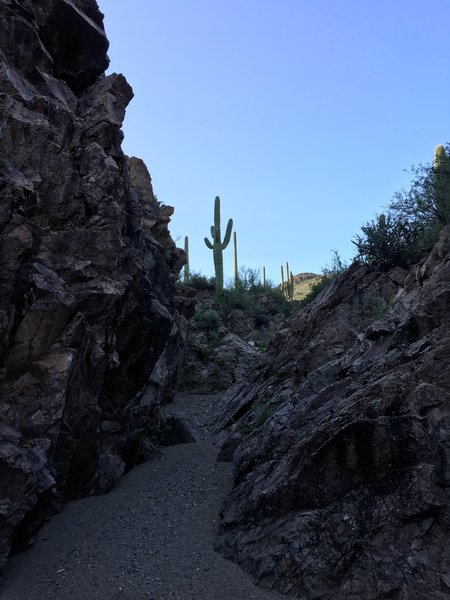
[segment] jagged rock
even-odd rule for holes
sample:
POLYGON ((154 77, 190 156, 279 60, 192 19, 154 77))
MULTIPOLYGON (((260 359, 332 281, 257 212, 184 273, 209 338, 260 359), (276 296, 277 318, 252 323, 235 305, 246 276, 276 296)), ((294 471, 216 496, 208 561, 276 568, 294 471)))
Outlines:
POLYGON ((186 417, 177 415, 169 414, 165 420, 164 424, 164 428, 159 439, 161 445, 166 446, 187 443, 199 442, 201 438, 201 433, 193 423, 186 417))
MULTIPOLYGON (((280 303, 280 298, 269 290, 265 292, 253 293, 254 302, 248 300, 253 296, 244 292, 244 297, 240 298, 241 290, 233 297, 233 290, 229 290, 229 294, 218 300, 213 290, 204 287, 197 290, 196 305, 192 304, 196 311, 190 312, 188 316, 193 317, 189 325, 187 353, 180 379, 180 388, 195 393, 209 393, 226 390, 231 386, 245 378, 247 370, 252 367, 262 348, 267 347, 268 342, 280 329, 286 321, 286 306, 280 303)), ((195 290, 180 284, 179 289, 190 294, 195 290)))
POLYGON ((121 124, 133 92, 122 75, 105 75, 108 43, 103 28, 103 16, 93 0, 0 1, 0 193, 0 439, 0 569, 12 544, 19 548, 51 512, 66 499, 108 490, 129 466, 155 450, 149 427, 158 405, 172 398, 180 360, 184 353, 186 323, 176 310, 185 300, 175 295, 175 282, 185 255, 175 247, 167 230, 171 207, 162 207, 154 197, 148 172, 138 159, 127 160, 121 149, 121 124), (137 183, 134 175, 137 164, 145 176, 137 183))
POLYGON ((269 586, 292 593, 303 600, 380 599, 417 600, 449 598, 446 575, 450 568, 449 542, 450 376, 448 361, 450 354, 450 228, 445 228, 434 250, 420 266, 422 275, 418 286, 415 268, 408 272, 379 273, 374 267, 353 265, 298 315, 287 330, 280 333, 253 372, 253 378, 229 391, 219 411, 218 436, 224 458, 233 454, 236 475, 235 488, 224 503, 218 549, 269 586))
POLYGON ((194 339, 191 334, 190 351, 186 359, 181 385, 183 389, 193 390, 197 393, 206 393, 226 389, 245 378, 247 371, 260 353, 257 349, 234 333, 226 333, 223 338, 218 341, 212 346, 204 334, 199 333, 194 339))

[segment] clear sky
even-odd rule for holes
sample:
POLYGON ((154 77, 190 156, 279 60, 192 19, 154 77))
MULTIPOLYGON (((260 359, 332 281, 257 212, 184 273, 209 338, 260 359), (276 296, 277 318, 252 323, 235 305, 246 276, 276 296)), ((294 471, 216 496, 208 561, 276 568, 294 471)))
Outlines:
MULTIPOLYGON (((372 219, 411 178, 403 169, 431 161, 436 144, 450 141, 450 85, 449 44, 450 2, 444 0, 192 0, 99 0, 110 45, 111 72, 123 72, 136 93, 126 113, 124 151, 145 159, 159 200, 176 208, 170 229, 179 246, 189 235, 191 271, 213 274, 212 252, 203 244, 213 222, 214 196, 221 196, 223 232, 228 218, 233 217, 238 237, 239 264, 258 269, 265 265, 269 277, 278 283, 280 264, 288 260, 293 272, 318 271, 331 260, 331 249, 336 249, 347 261, 355 255, 351 240, 365 221, 372 219)), ((226 277, 232 277, 233 252, 231 243, 224 255, 226 277)))

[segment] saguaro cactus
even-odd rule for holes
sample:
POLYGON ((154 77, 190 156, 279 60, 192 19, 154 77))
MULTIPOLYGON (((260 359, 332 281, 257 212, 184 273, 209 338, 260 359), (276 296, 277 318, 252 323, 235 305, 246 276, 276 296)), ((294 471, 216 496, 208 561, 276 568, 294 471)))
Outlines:
POLYGON ((233 232, 234 244, 234 287, 237 288, 239 283, 238 269, 237 250, 237 235, 236 231, 233 232))
POLYGON ((291 300, 295 299, 294 298, 294 277, 292 271, 290 272, 290 276, 288 288, 288 298, 291 300))
POLYGON ((223 292, 223 251, 228 245, 230 240, 233 223, 232 219, 229 219, 226 230, 225 236, 223 242, 221 239, 220 216, 220 198, 216 195, 214 207, 214 224, 211 228, 212 243, 206 236, 204 239, 206 246, 213 251, 213 257, 215 270, 216 290, 217 294, 223 292))
POLYGON ((440 167, 444 166, 446 158, 446 154, 445 149, 443 145, 439 145, 435 148, 434 157, 434 163, 433 161, 434 170, 437 171, 440 167))
POLYGON ((184 266, 184 284, 188 286, 190 279, 189 255, 189 243, 188 236, 185 236, 184 245, 184 249, 186 256, 186 262, 184 266))
POLYGON ((450 223, 450 156, 447 155, 446 150, 443 145, 438 145, 435 150, 433 166, 434 174, 434 191, 436 207, 438 218, 445 223, 450 223))
POLYGON ((290 273, 289 264, 287 260, 286 262, 286 279, 285 296, 288 300, 289 298, 289 289, 290 277, 290 273))

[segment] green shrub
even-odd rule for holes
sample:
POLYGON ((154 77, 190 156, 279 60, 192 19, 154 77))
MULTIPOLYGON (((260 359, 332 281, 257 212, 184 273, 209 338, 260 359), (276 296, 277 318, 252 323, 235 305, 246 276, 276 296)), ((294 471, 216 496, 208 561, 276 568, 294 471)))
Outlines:
POLYGON ((254 402, 251 407, 248 414, 251 420, 241 423, 239 427, 239 432, 243 435, 248 435, 258 427, 260 427, 275 413, 275 408, 265 404, 254 402), (253 414, 253 419, 252 416, 252 412, 253 414))
POLYGON ((236 287, 248 291, 253 291, 259 289, 265 289, 261 281, 260 274, 259 270, 253 269, 244 266, 239 269, 238 278, 238 285, 234 287, 236 287))
POLYGON ((255 404, 254 409, 256 420, 255 422, 258 427, 264 424, 274 413, 274 408, 269 406, 265 404, 255 404))
POLYGON ((290 316, 295 313, 297 307, 297 303, 287 299, 278 287, 264 286, 260 281, 258 271, 244 267, 241 268, 237 286, 224 289, 222 294, 216 298, 216 302, 224 314, 225 318, 229 317, 233 310, 238 309, 243 311, 250 317, 254 319, 256 327, 261 327, 268 324, 274 315, 282 315, 286 317, 290 316))
POLYGON ((198 326, 203 330, 207 331, 214 330, 222 324, 221 319, 217 311, 213 309, 205 308, 206 309, 200 308, 196 312, 193 319, 198 326))
POLYGON ((376 264, 383 268, 390 268, 396 266, 406 267, 418 260, 424 251, 424 239, 428 236, 426 224, 418 220, 409 222, 392 213, 381 215, 375 220, 367 223, 361 228, 364 236, 357 235, 353 242, 356 246, 358 251, 358 258, 364 262, 376 264))
POLYGON ((388 208, 387 215, 381 214, 376 220, 366 223, 362 228, 363 235, 357 235, 353 242, 358 250, 358 258, 365 262, 375 264, 383 268, 389 268, 397 266, 406 267, 417 262, 423 255, 427 253, 437 240, 442 226, 450 221, 450 148, 447 144, 446 148, 438 147, 440 151, 433 165, 420 166, 412 168, 413 179, 409 190, 396 193, 388 208))
POLYGON ((215 287, 215 282, 214 277, 207 277, 199 273, 194 272, 190 274, 189 286, 194 288, 198 290, 213 290, 215 287))
POLYGON ((388 302, 382 297, 371 292, 365 292, 362 297, 362 304, 363 314, 365 321, 365 326, 367 326, 374 322, 383 318, 389 311, 392 308, 393 304, 388 302))

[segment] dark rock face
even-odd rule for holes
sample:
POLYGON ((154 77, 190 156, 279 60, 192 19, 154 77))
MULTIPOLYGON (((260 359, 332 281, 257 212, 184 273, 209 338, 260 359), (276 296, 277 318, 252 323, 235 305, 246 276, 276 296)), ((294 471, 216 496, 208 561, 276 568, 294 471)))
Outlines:
POLYGON ((245 380, 246 374, 253 364, 259 353, 254 347, 233 333, 225 333, 221 339, 211 342, 208 338, 206 333, 199 333, 194 336, 190 333, 188 352, 184 365, 180 382, 181 389, 188 390, 192 393, 208 393, 225 390, 237 382, 245 380))
POLYGON ((218 430, 224 458, 233 454, 236 472, 236 487, 225 501, 218 549, 253 574, 263 583, 307 600, 355 599, 375 600, 387 598, 420 600, 450 597, 449 513, 450 453, 450 312, 450 228, 446 228, 433 252, 413 271, 379 272, 370 267, 353 265, 296 318, 274 341, 252 380, 231 390, 223 402, 218 430))
POLYGON ((139 159, 127 160, 120 147, 123 135, 120 129, 132 91, 122 75, 103 76, 108 60, 102 14, 93 0, 0 1, 0 281, 0 569, 12 544, 19 547, 62 500, 109 490, 126 469, 155 447, 148 429, 159 404, 172 398, 179 362, 184 352, 185 320, 176 310, 175 281, 184 257, 171 240, 166 228, 172 210, 155 201, 148 173, 139 159))

